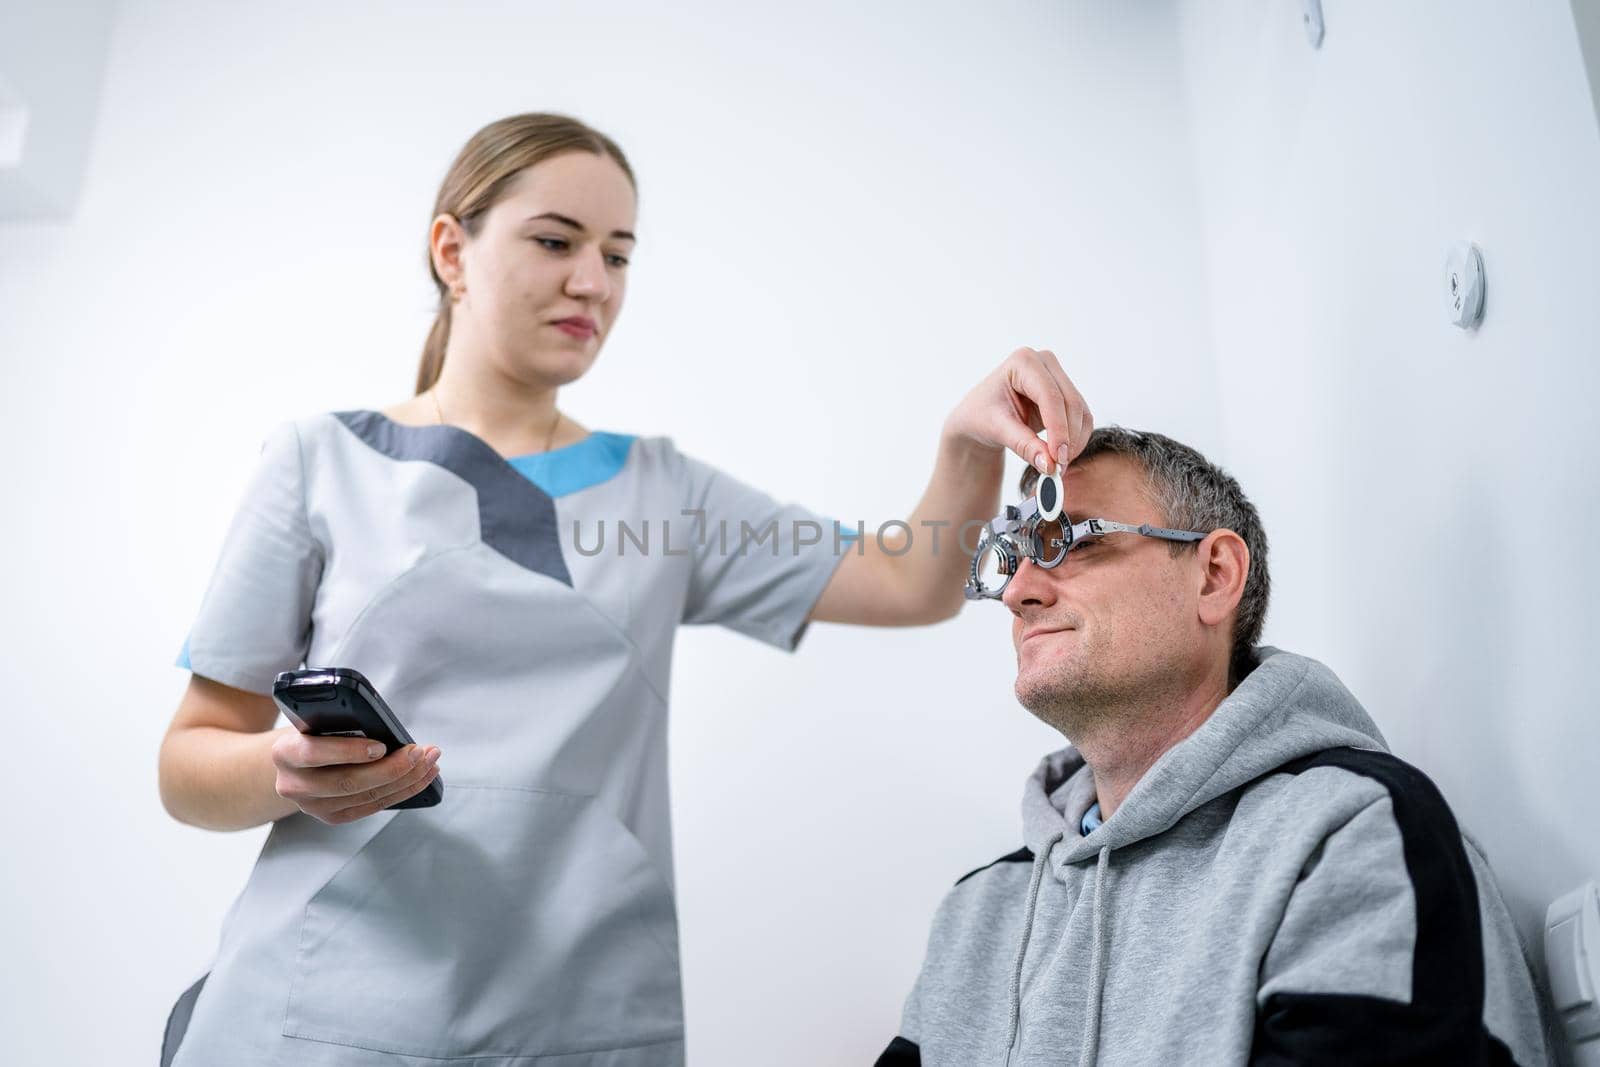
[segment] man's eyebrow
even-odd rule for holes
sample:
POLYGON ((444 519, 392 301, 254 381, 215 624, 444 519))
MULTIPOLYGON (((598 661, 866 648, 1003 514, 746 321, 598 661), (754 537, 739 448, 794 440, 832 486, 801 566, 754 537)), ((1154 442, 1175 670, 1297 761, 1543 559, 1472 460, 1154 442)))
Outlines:
MULTIPOLYGON (((585 227, 576 220, 556 212, 547 212, 540 215, 532 216, 525 220, 530 222, 549 219, 570 227, 581 233, 587 232, 585 227)), ((610 236, 614 238, 636 241, 635 234, 629 231, 613 230, 610 236)))

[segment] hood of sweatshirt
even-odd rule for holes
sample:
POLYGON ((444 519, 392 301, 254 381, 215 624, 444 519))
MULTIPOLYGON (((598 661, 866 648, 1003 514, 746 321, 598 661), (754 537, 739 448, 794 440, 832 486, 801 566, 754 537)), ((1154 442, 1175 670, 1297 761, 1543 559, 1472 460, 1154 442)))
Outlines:
POLYGON ((1264 646, 1256 650, 1257 664, 1200 728, 1162 755, 1140 780, 1115 812, 1087 837, 1079 836, 1080 819, 1095 801, 1093 777, 1076 748, 1070 746, 1046 757, 1027 783, 1022 804, 1025 842, 1035 856, 1044 856, 1060 840, 1051 864, 1059 878, 1064 867, 1094 858, 1098 854, 1165 832, 1191 811, 1296 758, 1335 747, 1387 750, 1387 746, 1375 723, 1329 668, 1312 659, 1264 646))

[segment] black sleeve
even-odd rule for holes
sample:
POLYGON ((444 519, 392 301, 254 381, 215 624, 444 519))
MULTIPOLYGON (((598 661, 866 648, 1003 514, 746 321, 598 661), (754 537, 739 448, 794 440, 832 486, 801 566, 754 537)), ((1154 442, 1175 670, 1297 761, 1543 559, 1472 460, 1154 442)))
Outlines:
POLYGON ((1387 753, 1335 748, 1282 767, 1287 774, 1332 765, 1382 783, 1388 794, 1324 841, 1317 863, 1303 875, 1262 968, 1262 988, 1250 1061, 1256 1067, 1448 1065, 1455 1067, 1485 1067, 1515 1064, 1508 1047, 1484 1026, 1485 962, 1477 884, 1457 823, 1436 786, 1420 771, 1387 753), (1379 957, 1413 932, 1383 929, 1378 914, 1416 916, 1408 998, 1316 991, 1332 961, 1347 969, 1353 954, 1379 957), (1411 896, 1415 909, 1378 906, 1396 893, 1411 896))
POLYGON ((875 1067, 920 1067, 921 1063, 919 1046, 903 1037, 896 1036, 875 1063, 875 1067))

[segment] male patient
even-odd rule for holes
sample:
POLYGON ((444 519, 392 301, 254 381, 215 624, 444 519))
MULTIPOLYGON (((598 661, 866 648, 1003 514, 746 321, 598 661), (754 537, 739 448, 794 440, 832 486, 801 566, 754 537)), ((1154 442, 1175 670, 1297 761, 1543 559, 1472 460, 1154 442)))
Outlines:
POLYGON ((878 1065, 952 1065, 1501 1064, 1544 1065, 1548 1056, 1537 1001, 1513 925, 1486 862, 1426 775, 1390 754, 1374 722, 1328 668, 1310 659, 1256 645, 1268 604, 1267 543, 1257 514, 1235 480, 1192 449, 1161 435, 1099 428, 1064 476, 1070 522, 1096 518, 1163 529, 1084 537, 1054 570, 1024 560, 1000 597, 1012 613, 1019 702, 1074 743, 1042 761, 1022 799, 1025 847, 963 877, 934 918, 926 961, 904 1009, 902 1028, 878 1065), (1206 535, 1188 543, 1159 539, 1176 529, 1206 535))

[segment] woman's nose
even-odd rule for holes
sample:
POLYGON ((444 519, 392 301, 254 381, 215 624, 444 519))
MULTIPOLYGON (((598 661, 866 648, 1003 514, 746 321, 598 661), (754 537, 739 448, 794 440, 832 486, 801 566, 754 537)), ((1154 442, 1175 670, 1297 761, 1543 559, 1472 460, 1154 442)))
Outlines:
POLYGON ((608 297, 610 292, 610 280, 606 270, 603 255, 598 249, 589 249, 576 256, 566 287, 568 295, 602 301, 608 297))

